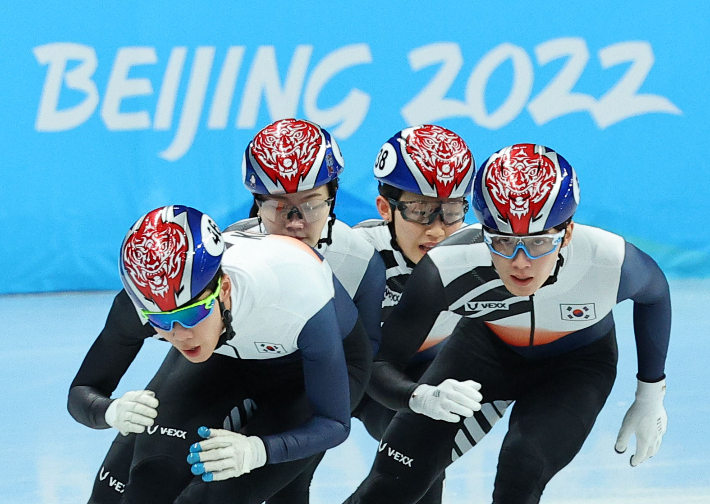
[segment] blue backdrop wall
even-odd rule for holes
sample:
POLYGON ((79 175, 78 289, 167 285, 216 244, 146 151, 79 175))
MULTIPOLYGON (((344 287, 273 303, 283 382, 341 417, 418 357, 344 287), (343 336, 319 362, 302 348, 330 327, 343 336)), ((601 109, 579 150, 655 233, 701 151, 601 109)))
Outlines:
POLYGON ((241 154, 252 136, 272 120, 296 115, 325 126, 339 141, 346 162, 336 214, 350 224, 376 215, 373 203, 376 191, 371 169, 381 144, 399 129, 418 123, 437 123, 456 131, 468 142, 478 163, 500 147, 517 142, 538 142, 554 148, 574 165, 580 177, 581 203, 576 220, 618 232, 650 253, 671 277, 710 277, 709 168, 705 150, 709 135, 710 5, 707 1, 549 2, 452 2, 252 2, 215 1, 192 3, 126 1, 118 2, 72 1, 72 7, 44 2, 5 2, 0 8, 1 51, 0 222, 2 233, 0 293, 119 288, 116 261, 125 230, 142 214, 160 205, 179 203, 201 208, 224 226, 246 215, 251 198, 240 182, 241 154))

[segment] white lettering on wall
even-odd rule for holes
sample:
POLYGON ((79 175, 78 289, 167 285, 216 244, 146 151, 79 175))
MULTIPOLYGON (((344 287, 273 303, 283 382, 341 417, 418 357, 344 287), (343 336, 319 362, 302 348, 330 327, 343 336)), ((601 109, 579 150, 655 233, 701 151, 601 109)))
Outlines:
POLYGON ((589 63, 589 53, 585 39, 569 37, 550 40, 534 47, 538 65, 543 66, 552 61, 567 56, 567 61, 557 74, 538 95, 529 100, 534 80, 534 70, 532 62, 524 49, 509 43, 500 44, 482 57, 469 76, 465 93, 465 102, 447 96, 464 63, 457 43, 435 43, 412 50, 409 54, 410 66, 414 72, 437 63, 443 63, 434 78, 401 109, 402 117, 410 124, 431 122, 468 115, 478 125, 488 129, 495 130, 505 126, 517 118, 527 103, 527 109, 536 124, 541 125, 559 117, 576 112, 588 112, 599 128, 603 129, 631 117, 651 113, 683 114, 681 110, 665 97, 651 94, 637 94, 655 62, 651 45, 646 41, 622 42, 600 49, 598 56, 603 70, 625 62, 632 63, 622 78, 597 100, 591 95, 572 91, 589 63), (493 113, 487 110, 485 100, 488 81, 495 70, 508 59, 513 64, 513 79, 507 99, 493 113))
POLYGON ((618 83, 600 98, 594 110, 593 114, 598 126, 602 129, 628 118, 652 112, 682 115, 682 111, 668 99, 662 96, 651 94, 636 94, 648 75, 654 63, 655 59, 651 45, 643 40, 634 42, 623 42, 611 45, 600 50, 598 55, 602 68, 606 69, 625 62, 633 62, 618 83))
POLYGON ((580 38, 560 38, 538 45, 535 49, 538 65, 543 66, 554 60, 567 56, 567 61, 559 72, 550 82, 528 105, 528 111, 537 125, 542 125, 552 120, 567 114, 584 111, 593 112, 596 102, 593 96, 572 91, 582 74, 589 60, 589 53, 585 41, 580 38))
POLYGON ((109 79, 103 101, 100 114, 108 130, 141 130, 150 128, 150 117, 147 111, 131 112, 120 112, 121 102, 126 98, 151 95, 153 91, 151 81, 147 78, 128 78, 128 74, 132 67, 144 65, 154 65, 157 61, 157 56, 154 47, 124 47, 118 51, 109 79))
POLYGON ((524 107, 531 93, 533 82, 533 67, 528 55, 522 48, 509 43, 503 43, 492 50, 482 58, 470 76, 466 88, 466 99, 470 107, 472 120, 487 129, 496 130, 510 123, 517 117, 524 107), (492 113, 488 112, 485 103, 485 93, 487 84, 490 77, 497 68, 507 60, 511 60, 513 67, 513 80, 510 91, 505 101, 492 113))
POLYGON ((247 78, 241 102, 241 107, 237 120, 237 127, 243 129, 251 129, 255 127, 261 102, 262 94, 265 99, 270 116, 274 120, 296 116, 299 99, 313 47, 309 45, 299 45, 295 51, 282 89, 281 87, 274 46, 263 46, 258 49, 247 78))
POLYGON ((228 119, 236 84, 246 47, 240 46, 235 47, 230 47, 225 58, 218 80, 217 86, 210 109, 208 124, 208 129, 224 129, 227 127, 228 119))
POLYGON ((402 115, 409 124, 415 124, 435 123, 446 118, 468 116, 468 107, 463 101, 446 98, 446 94, 454 82, 463 64, 463 58, 459 45, 455 43, 435 43, 412 50, 408 55, 411 70, 417 71, 438 63, 442 63, 440 69, 428 85, 406 105, 402 109, 402 115))
POLYGON ((70 130, 84 123, 94 112, 99 101, 99 94, 95 83, 91 78, 96 70, 98 63, 95 51, 92 47, 73 43, 53 43, 33 48, 34 55, 40 65, 49 65, 43 88, 34 128, 38 131, 65 131, 70 130), (85 96, 81 103, 63 110, 58 110, 60 93, 63 86, 69 89, 83 92, 85 96), (65 71, 69 60, 77 60, 81 63, 70 71, 65 71))
POLYGON ((333 51, 319 62, 312 72, 304 93, 304 110, 308 118, 326 128, 333 128, 332 133, 339 138, 348 138, 360 127, 368 112, 371 99, 369 95, 361 90, 356 88, 351 89, 343 100, 339 103, 326 110, 320 109, 317 104, 318 97, 328 82, 339 73, 354 66, 372 63, 372 55, 368 44, 354 44, 333 51))
POLYGON ((169 161, 174 161, 182 157, 190 148, 194 140, 198 127, 205 99, 215 53, 215 47, 200 47, 196 51, 183 107, 177 133, 170 146, 158 155, 169 161))
MULTIPOLYGON (((282 80, 275 46, 256 47, 252 60, 245 62, 246 46, 228 46, 223 59, 215 64, 216 46, 203 46, 195 49, 187 82, 183 81, 190 50, 183 46, 173 47, 162 63, 162 83, 141 75, 155 76, 159 59, 155 47, 123 47, 117 49, 102 98, 94 78, 99 61, 93 46, 62 42, 36 46, 33 51, 38 63, 47 67, 34 127, 39 132, 61 132, 77 128, 90 119, 101 102, 100 116, 108 131, 147 130, 175 132, 172 141, 157 155, 168 161, 177 161, 189 151, 200 129, 206 102, 210 101, 206 121, 206 130, 227 129, 232 116, 236 128, 251 130, 257 127, 263 103, 271 120, 297 116, 301 105, 304 117, 329 129, 338 140, 348 138, 361 127, 370 110, 372 96, 353 83, 344 89, 334 88, 344 97, 334 105, 322 109, 318 100, 332 81, 357 66, 374 64, 370 46, 364 42, 337 48, 312 64, 313 45, 299 45, 294 50, 282 80), (239 103, 233 106, 240 75, 245 75, 239 103), (176 109, 180 113, 179 121, 173 121, 176 109), (160 89, 156 97, 153 92, 154 85, 160 89), (216 80, 210 88, 213 72, 216 80)), ((600 130, 640 114, 659 113, 681 115, 682 111, 665 96, 638 93, 655 63, 652 46, 646 41, 619 42, 600 49, 597 57, 602 70, 630 62, 624 74, 598 98, 574 90, 592 61, 585 39, 577 37, 564 37, 543 42, 534 48, 535 62, 523 48, 507 42, 492 48, 477 61, 466 79, 464 97, 449 96, 465 63, 460 46, 454 42, 438 42, 413 49, 407 55, 410 68, 415 72, 438 64, 434 76, 401 107, 400 113, 408 124, 433 123, 452 118, 468 117, 480 127, 495 130, 505 127, 527 110, 535 124, 540 126, 570 113, 588 113, 600 130), (512 66, 512 76, 505 100, 492 111, 486 105, 488 83, 495 72, 508 61, 512 66), (535 78, 535 63, 540 68, 558 59, 564 59, 562 66, 536 96, 531 96, 535 78)), ((388 75, 389 79, 402 79, 407 76, 388 75)))
POLYGON ((159 95, 154 118, 153 127, 154 130, 169 130, 172 126, 173 115, 181 77, 187 53, 187 47, 174 47, 171 52, 164 75, 163 81, 159 95))

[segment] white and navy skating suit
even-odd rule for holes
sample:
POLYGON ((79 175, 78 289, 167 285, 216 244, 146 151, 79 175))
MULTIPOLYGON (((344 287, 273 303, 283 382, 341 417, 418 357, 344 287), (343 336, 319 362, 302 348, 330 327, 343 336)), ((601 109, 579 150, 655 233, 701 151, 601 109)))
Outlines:
MULTIPOLYGON (((612 307, 627 298, 635 301, 634 320, 639 360, 639 379, 652 382, 663 376, 670 323, 669 296, 665 277, 652 259, 617 235, 592 227, 577 224, 574 231, 574 240, 560 251, 561 259, 546 284, 531 297, 516 297, 507 291, 492 264, 490 251, 481 241, 481 229, 467 228, 460 230, 430 252, 417 267, 417 280, 410 286, 412 293, 383 328, 385 337, 378 360, 400 362, 414 352, 419 342, 427 339, 430 331, 444 314, 481 321, 512 350, 524 357, 535 359, 554 356, 580 348, 606 335, 614 325, 612 307)), ((413 388, 396 399, 387 401, 399 408, 405 405, 413 388)), ((373 375, 373 382, 392 382, 392 376, 380 379, 373 375)))
MULTIPOLYGON (((135 436, 135 454, 132 444, 125 450, 132 458, 131 480, 140 481, 139 474, 144 474, 145 482, 166 468, 155 463, 156 455, 164 452, 167 466, 176 467, 175 485, 184 487, 192 477, 184 460, 191 443, 197 441, 196 429, 201 425, 220 427, 236 405, 247 399, 253 400, 259 412, 249 427, 263 439, 267 452, 267 467, 310 457, 342 442, 349 435, 351 395, 360 398, 367 382, 372 355, 366 332, 358 320, 357 310, 345 290, 336 280, 329 265, 311 248, 295 239, 277 236, 249 235, 238 233, 223 233, 226 246, 221 268, 231 279, 231 311, 234 334, 204 363, 192 364, 173 349, 148 387, 160 401, 156 422, 177 432, 184 432, 182 438, 156 435, 150 432, 135 436), (294 411, 285 418, 281 410, 294 411)), ((112 392, 148 337, 156 337, 155 330, 140 317, 125 291, 121 291, 116 297, 103 330, 89 351, 70 389, 68 407, 75 419, 93 428, 107 428, 104 417, 112 392)), ((263 472, 277 482, 279 474, 269 469, 263 472)), ((132 498, 137 501, 147 498, 137 489, 132 498)), ((298 469, 291 463, 282 471, 291 474, 298 469)), ((124 460, 116 460, 117 467, 129 467, 124 460)))
POLYGON ((490 250, 481 240, 481 230, 465 228, 452 235, 425 256, 412 273, 400 301, 384 324, 382 346, 373 366, 373 376, 368 393, 390 407, 399 410, 384 435, 371 472, 347 503, 415 503, 444 469, 474 444, 478 427, 467 418, 457 423, 437 421, 410 411, 407 404, 416 386, 401 368, 413 356, 442 312, 457 314, 460 319, 450 338, 419 382, 436 386, 447 378, 480 382, 484 402, 515 401, 498 462, 493 498, 494 502, 538 502, 547 482, 579 452, 609 394, 616 376, 617 349, 612 308, 626 298, 634 301, 634 328, 638 358, 638 379, 652 383, 664 378, 664 368, 669 340, 671 312, 669 290, 664 274, 650 257, 619 236, 597 228, 576 224, 570 244, 560 250, 556 266, 543 286, 531 296, 517 297, 505 288, 492 263, 490 250), (388 455, 395 452, 413 462, 406 466, 388 455))
MULTIPOLYGON (((381 339, 380 322, 381 301, 384 290, 384 265, 373 246, 347 225, 336 219, 330 232, 331 243, 319 242, 314 249, 327 260, 334 274, 349 294, 356 306, 361 319, 373 345, 373 354, 377 353, 381 339)), ((242 220, 228 227, 227 231, 236 230, 253 233, 266 233, 265 228, 257 217, 242 220)), ((328 237, 329 226, 325 225, 321 237, 324 241, 328 237)))
MULTIPOLYGON (((391 225, 382 220, 372 219, 358 224, 354 229, 359 232, 378 250, 386 266, 387 283, 382 306, 382 321, 384 322, 399 302, 415 264, 404 255, 392 238, 391 225)), ((445 312, 440 315, 417 350, 407 362, 398 363, 399 369, 411 381, 416 382, 427 369, 445 343, 461 317, 454 313, 445 312)), ((375 439, 380 440, 395 414, 394 408, 390 408, 365 396, 356 411, 356 415, 375 439)), ((482 409, 469 419, 473 433, 469 449, 481 440, 502 417, 508 404, 505 400, 482 404, 482 409)), ((432 483, 427 493, 419 502, 430 504, 441 504, 444 474, 432 483)), ((480 230, 480 225, 476 224, 471 227, 480 230)))
MULTIPOLYGON (((384 297, 382 301, 382 314, 381 319, 383 323, 400 300, 403 290, 415 264, 406 257, 398 247, 394 245, 389 225, 384 220, 372 219, 360 223, 354 227, 354 230, 367 240, 377 251, 382 258, 386 269, 386 283, 384 297)), ((427 336, 412 359, 413 362, 422 362, 432 360, 440 348, 440 344, 450 335, 461 316, 453 313, 442 313, 430 330, 427 336)), ((480 224, 472 227, 480 229, 480 224)))

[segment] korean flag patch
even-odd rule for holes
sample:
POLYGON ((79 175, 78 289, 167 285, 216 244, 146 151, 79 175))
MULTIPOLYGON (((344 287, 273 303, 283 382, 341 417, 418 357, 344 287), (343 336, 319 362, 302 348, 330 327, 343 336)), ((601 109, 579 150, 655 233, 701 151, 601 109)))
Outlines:
POLYGON ((274 343, 264 342, 255 342, 256 347, 258 352, 261 353, 271 354, 278 355, 283 355, 287 353, 283 345, 274 343))
POLYGON ((563 320, 576 321, 586 321, 596 319, 595 303, 588 303, 586 304, 560 304, 561 313, 561 317, 563 320))

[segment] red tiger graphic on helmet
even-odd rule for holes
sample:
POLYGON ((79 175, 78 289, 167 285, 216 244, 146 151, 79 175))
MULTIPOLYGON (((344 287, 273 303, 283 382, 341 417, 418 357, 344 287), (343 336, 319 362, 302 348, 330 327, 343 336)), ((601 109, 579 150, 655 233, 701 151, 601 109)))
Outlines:
POLYGON ((519 144, 503 152, 489 163, 485 177, 484 184, 498 211, 511 225, 513 233, 528 233, 531 220, 539 218, 541 212, 551 193, 559 172, 559 168, 554 160, 547 156, 545 152, 541 150, 535 151, 535 144, 519 144))
POLYGON ((293 119, 286 119, 277 122, 265 128, 257 134, 252 143, 251 151, 254 157, 265 173, 274 183, 280 182, 286 193, 293 193, 298 191, 299 181, 304 179, 312 169, 324 137, 319 128, 311 123, 305 121, 293 119))
POLYGON ((181 290, 181 284, 187 258, 188 242, 186 231, 179 224, 163 221, 163 212, 156 212, 147 215, 143 220, 139 228, 127 238, 122 259, 124 267, 137 287, 144 296, 152 301, 163 311, 167 311, 177 308, 176 299, 181 290))
POLYGON ((431 187, 435 189, 439 198, 448 198, 454 189, 462 184, 472 160, 471 154, 464 141, 458 135, 447 129, 434 125, 427 125, 414 129, 407 139, 406 151, 424 176, 431 187))

